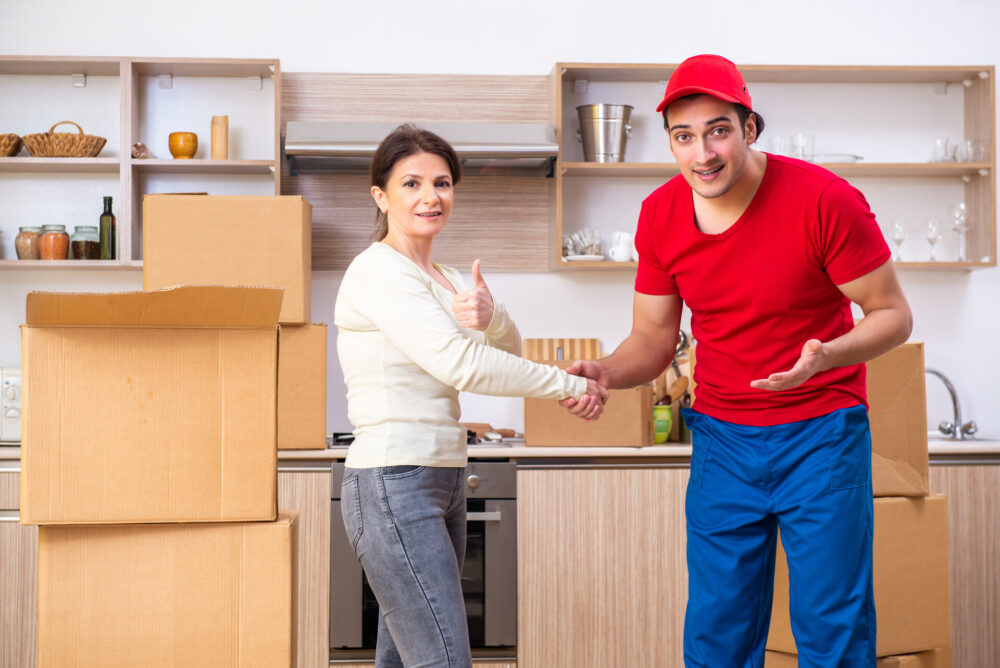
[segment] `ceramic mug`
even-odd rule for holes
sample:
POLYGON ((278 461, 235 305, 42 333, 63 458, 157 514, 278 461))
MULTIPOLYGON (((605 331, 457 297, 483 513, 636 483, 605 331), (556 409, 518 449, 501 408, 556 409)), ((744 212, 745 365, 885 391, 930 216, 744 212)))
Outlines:
POLYGON ((632 247, 630 243, 629 245, 614 245, 609 248, 608 254, 613 262, 627 262, 632 260, 632 247))

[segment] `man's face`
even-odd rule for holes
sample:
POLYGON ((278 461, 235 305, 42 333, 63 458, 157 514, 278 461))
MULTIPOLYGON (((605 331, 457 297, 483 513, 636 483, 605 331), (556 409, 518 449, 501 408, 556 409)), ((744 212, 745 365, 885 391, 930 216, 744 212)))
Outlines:
POLYGON ((729 192, 739 181, 750 153, 750 145, 755 139, 751 121, 748 119, 746 127, 742 126, 733 104, 708 95, 700 95, 696 97, 677 100, 670 104, 667 115, 670 148, 685 179, 697 195, 707 199, 717 198, 729 192))

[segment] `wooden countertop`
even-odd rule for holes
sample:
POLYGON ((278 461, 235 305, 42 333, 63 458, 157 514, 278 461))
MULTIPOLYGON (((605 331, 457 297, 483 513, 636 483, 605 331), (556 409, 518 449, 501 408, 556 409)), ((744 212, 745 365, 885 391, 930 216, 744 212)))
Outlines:
MULTIPOLYGON (((469 446, 469 457, 476 458, 544 459, 610 458, 615 459, 634 459, 639 461, 649 459, 670 459, 685 460, 690 458, 691 445, 680 443, 642 447, 529 447, 520 442, 513 442, 509 445, 487 446, 469 446)), ((931 460, 955 457, 980 457, 1000 460, 1000 441, 992 440, 951 441, 934 439, 929 442, 929 452, 931 460)), ((278 450, 278 460, 304 460, 333 461, 346 457, 347 447, 340 446, 319 450, 278 450)), ((0 460, 20 460, 20 447, 16 445, 0 446, 0 460)))

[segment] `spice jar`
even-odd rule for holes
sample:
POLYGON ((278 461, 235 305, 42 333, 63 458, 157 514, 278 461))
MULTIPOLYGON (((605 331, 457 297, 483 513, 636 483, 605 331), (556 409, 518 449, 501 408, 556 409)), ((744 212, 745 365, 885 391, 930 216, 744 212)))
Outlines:
POLYGON ((70 239, 70 245, 73 259, 82 259, 87 260, 96 259, 100 259, 100 241, 97 226, 76 226, 73 234, 70 239))
POLYGON ((40 236, 38 238, 38 244, 40 259, 47 260, 63 260, 67 259, 69 247, 69 237, 65 230, 65 225, 43 225, 40 236))
POLYGON ((41 232, 41 227, 20 227, 19 232, 15 239, 15 248, 18 259, 24 260, 33 259, 39 259, 39 252, 37 240, 41 232))

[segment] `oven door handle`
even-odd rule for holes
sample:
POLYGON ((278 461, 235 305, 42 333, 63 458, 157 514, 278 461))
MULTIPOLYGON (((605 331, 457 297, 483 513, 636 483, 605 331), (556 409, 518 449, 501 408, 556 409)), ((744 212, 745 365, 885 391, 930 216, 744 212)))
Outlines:
POLYGON ((467 521, 470 522, 474 521, 493 522, 500 522, 502 518, 500 511, 494 511, 478 512, 474 511, 472 512, 467 512, 467 521))

